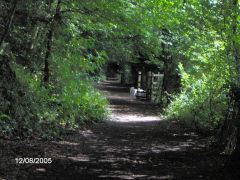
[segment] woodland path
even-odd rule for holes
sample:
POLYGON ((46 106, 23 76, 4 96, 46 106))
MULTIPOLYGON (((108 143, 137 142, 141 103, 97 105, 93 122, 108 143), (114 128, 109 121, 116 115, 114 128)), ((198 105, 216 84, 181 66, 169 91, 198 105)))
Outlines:
POLYGON ((64 179, 68 180, 75 179, 83 180, 106 179, 171 179, 194 180, 198 179, 207 180, 219 179, 219 171, 221 158, 210 152, 207 146, 207 139, 198 135, 193 132, 187 132, 174 121, 160 119, 156 113, 157 108, 149 103, 137 100, 130 96, 128 87, 124 87, 118 84, 114 81, 108 81, 104 83, 96 85, 97 88, 109 92, 108 98, 110 102, 109 108, 113 113, 110 119, 103 123, 97 124, 88 130, 72 131, 67 133, 63 139, 54 141, 26 140, 22 141, 0 140, 0 179, 64 179), (50 165, 22 164, 16 165, 14 157, 50 157, 53 161, 50 165))

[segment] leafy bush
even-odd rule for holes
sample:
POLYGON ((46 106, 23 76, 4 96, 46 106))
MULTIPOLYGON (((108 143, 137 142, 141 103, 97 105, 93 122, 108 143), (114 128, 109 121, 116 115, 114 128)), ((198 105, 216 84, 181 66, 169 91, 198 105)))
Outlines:
POLYGON ((166 113, 168 118, 176 118, 188 126, 194 127, 202 131, 211 131, 218 126, 220 122, 224 119, 226 111, 228 110, 228 105, 229 99, 228 95, 229 91, 229 87, 227 86, 230 74, 228 69, 224 67, 226 67, 226 59, 224 62, 224 57, 218 56, 209 56, 213 59, 208 59, 206 55, 204 59, 201 55, 199 58, 202 66, 198 66, 199 61, 195 62, 192 68, 187 72, 181 63, 179 65, 179 70, 181 77, 182 90, 180 94, 173 95, 173 99, 168 107, 167 106, 166 113))
POLYGON ((41 78, 41 74, 32 74, 26 69, 19 65, 12 63, 11 66, 15 73, 15 77, 14 81, 8 82, 6 77, 2 79, 1 83, 5 83, 4 87, 6 90, 2 92, 0 114, 0 128, 1 134, 16 135, 41 135, 44 137, 57 136, 65 125, 72 127, 82 127, 92 123, 100 121, 106 118, 107 114, 106 108, 107 102, 106 98, 97 90, 92 87, 89 81, 84 81, 81 74, 67 74, 65 70, 64 79, 59 79, 58 84, 50 83, 47 88, 42 84, 41 78), (61 80, 65 80, 62 83, 61 80))
POLYGON ((1 65, 1 75, 0 73, 1 80, 1 84, 0 86, 2 90, 0 98, 1 102, 0 107, 0 124, 1 134, 14 134, 16 133, 20 135, 24 135, 32 132, 36 129, 38 129, 36 126, 37 119, 37 115, 39 111, 39 106, 40 104, 36 101, 36 97, 34 93, 30 89, 26 83, 22 83, 22 78, 20 82, 19 80, 18 73, 14 72, 9 64, 6 60, 2 60, 1 65))

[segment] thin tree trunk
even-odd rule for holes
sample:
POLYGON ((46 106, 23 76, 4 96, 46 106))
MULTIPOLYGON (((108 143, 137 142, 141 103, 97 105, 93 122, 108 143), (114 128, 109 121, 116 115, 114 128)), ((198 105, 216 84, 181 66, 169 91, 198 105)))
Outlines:
POLYGON ((45 57, 44 68, 44 82, 49 82, 49 59, 51 55, 52 44, 53 34, 53 29, 50 29, 47 36, 48 40, 47 41, 47 49, 45 57))
POLYGON ((61 0, 59 0, 57 5, 55 14, 53 19, 50 25, 50 27, 49 31, 47 35, 47 49, 45 57, 44 66, 44 79, 43 79, 45 83, 49 82, 50 75, 49 64, 49 59, 51 56, 52 43, 54 30, 55 30, 55 22, 56 22, 58 17, 60 17, 60 8, 61 0))
POLYGON ((5 30, 2 37, 0 41, 0 51, 2 47, 2 45, 10 30, 12 23, 15 13, 17 4, 17 0, 14 0, 13 3, 13 7, 11 11, 11 13, 9 17, 9 19, 6 25, 5 30))
POLYGON ((121 74, 120 72, 121 76, 121 84, 126 84, 126 67, 125 63, 122 62, 120 65, 121 74))
POLYGON ((169 77, 168 72, 169 64, 167 56, 166 48, 164 43, 162 43, 162 56, 164 64, 164 70, 163 74, 164 74, 163 78, 162 87, 161 97, 161 101, 163 101, 163 98, 166 94, 167 102, 165 103, 169 104, 170 101, 168 97, 167 98, 167 94, 164 93, 166 93, 168 89, 167 84, 168 86, 168 81, 169 77))

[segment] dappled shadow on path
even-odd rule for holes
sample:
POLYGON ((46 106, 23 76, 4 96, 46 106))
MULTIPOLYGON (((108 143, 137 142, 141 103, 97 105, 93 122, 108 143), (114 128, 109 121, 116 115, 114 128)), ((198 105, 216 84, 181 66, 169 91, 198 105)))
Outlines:
POLYGON ((16 155, 28 157, 29 155, 24 153, 25 150, 20 148, 25 147, 30 155, 34 156, 51 157, 53 161, 50 165, 32 164, 16 165, 12 164, 11 166, 18 169, 17 174, 10 174, 13 172, 6 169, 0 176, 6 177, 6 173, 10 173, 8 177, 18 177, 15 179, 79 179, 83 180, 100 179, 192 179, 217 179, 216 172, 219 166, 215 155, 208 151, 206 146, 207 142, 205 138, 199 136, 193 132, 185 132, 175 121, 163 120, 156 115, 157 108, 155 106, 143 101, 138 101, 129 95, 127 87, 123 87, 110 81, 103 84, 95 86, 102 90, 110 92, 108 98, 111 104, 109 108, 114 113, 109 120, 103 123, 97 124, 93 127, 87 130, 77 131, 69 131, 62 140, 38 143, 40 141, 23 142, 15 150, 16 155))

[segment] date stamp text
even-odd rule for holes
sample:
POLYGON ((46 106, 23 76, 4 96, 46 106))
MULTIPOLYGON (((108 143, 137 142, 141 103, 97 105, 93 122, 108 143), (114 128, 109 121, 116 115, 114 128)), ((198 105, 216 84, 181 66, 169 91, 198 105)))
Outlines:
POLYGON ((21 157, 19 158, 15 158, 16 165, 17 164, 51 164, 52 162, 52 158, 30 158, 26 157, 22 158, 21 157))

